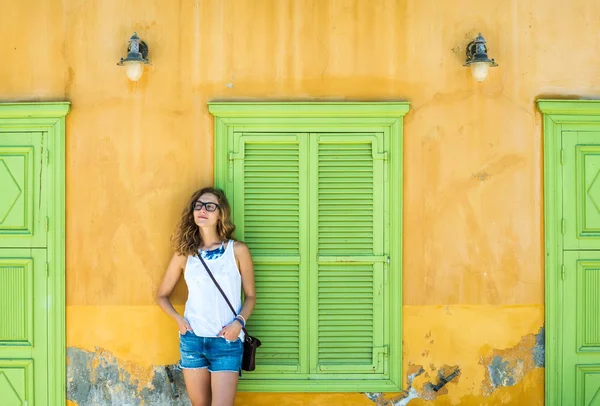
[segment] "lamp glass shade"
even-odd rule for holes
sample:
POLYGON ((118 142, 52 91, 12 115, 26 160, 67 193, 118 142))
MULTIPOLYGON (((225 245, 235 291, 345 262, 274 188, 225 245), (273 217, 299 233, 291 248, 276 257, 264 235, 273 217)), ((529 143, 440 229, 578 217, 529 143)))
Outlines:
POLYGON ((484 81, 488 74, 489 64, 486 62, 475 62, 470 64, 471 72, 473 77, 477 82, 481 82, 484 81))
POLYGON ((131 81, 138 81, 141 77, 143 73, 144 67, 143 63, 135 61, 131 61, 133 62, 126 62, 125 65, 126 73, 128 77, 131 81))

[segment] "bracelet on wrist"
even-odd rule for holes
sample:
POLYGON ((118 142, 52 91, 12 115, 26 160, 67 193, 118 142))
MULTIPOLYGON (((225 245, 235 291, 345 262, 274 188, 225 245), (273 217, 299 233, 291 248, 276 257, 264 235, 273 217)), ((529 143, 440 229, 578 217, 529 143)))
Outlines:
POLYGON ((245 322, 243 316, 237 315, 239 316, 236 316, 234 320, 238 321, 242 326, 242 328, 245 328, 245 322))

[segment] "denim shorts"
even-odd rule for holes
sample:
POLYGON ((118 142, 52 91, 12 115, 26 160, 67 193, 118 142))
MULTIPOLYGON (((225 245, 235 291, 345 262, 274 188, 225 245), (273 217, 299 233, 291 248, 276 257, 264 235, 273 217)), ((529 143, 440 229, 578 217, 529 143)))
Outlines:
POLYGON ((207 369, 211 372, 238 372, 241 368, 243 349, 243 344, 240 338, 234 341, 229 341, 222 337, 200 337, 189 331, 182 335, 180 333, 180 355, 179 368, 184 369, 207 369))

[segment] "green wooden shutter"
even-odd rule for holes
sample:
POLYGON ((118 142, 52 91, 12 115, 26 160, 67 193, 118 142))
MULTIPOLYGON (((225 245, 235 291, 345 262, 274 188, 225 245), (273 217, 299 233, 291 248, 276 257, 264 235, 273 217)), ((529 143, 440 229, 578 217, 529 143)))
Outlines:
POLYGON ((386 263, 384 232, 384 217, 385 209, 383 192, 385 187, 384 171, 386 155, 383 151, 383 134, 353 134, 316 134, 310 138, 311 177, 310 181, 311 205, 310 221, 311 259, 310 297, 311 315, 311 352, 310 367, 312 373, 384 374, 386 348, 384 341, 384 274, 386 263))
POLYGON ((233 168, 234 220, 238 229, 236 235, 248 245, 253 256, 257 296, 257 304, 254 312, 248 323, 248 330, 262 340, 262 345, 257 352, 257 370, 248 376, 282 372, 301 373, 305 364, 306 340, 301 340, 301 327, 305 322, 301 309, 305 306, 306 295, 302 295, 301 267, 302 243, 306 220, 306 196, 303 192, 306 188, 305 160, 302 145, 306 138, 296 134, 247 134, 235 133, 234 138, 234 150, 230 158, 233 168))
POLYGON ((300 379, 323 374, 376 379, 386 372, 387 345, 384 336, 385 275, 387 262, 384 222, 386 208, 384 202, 386 155, 383 149, 383 134, 286 134, 234 133, 230 163, 234 216, 238 237, 247 243, 253 255, 258 303, 247 327, 264 342, 257 354, 257 370, 246 378, 300 379))

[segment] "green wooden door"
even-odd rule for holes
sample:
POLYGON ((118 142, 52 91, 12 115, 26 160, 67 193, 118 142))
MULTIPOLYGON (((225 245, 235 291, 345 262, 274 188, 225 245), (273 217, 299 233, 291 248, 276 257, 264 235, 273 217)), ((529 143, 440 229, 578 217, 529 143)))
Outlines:
POLYGON ((384 328, 385 275, 387 268, 386 242, 385 167, 384 136, 380 133, 258 133, 234 133, 228 173, 229 182, 233 184, 233 217, 237 227, 236 236, 247 243, 253 255, 258 303, 248 325, 250 331, 262 339, 263 345, 257 353, 257 367, 255 372, 246 374, 246 379, 381 379, 385 375, 387 351, 384 328))
POLYGON ((46 405, 48 397, 48 329, 47 228, 47 166, 43 132, 20 132, 6 133, 0 132, 0 219, 0 404, 4 406, 15 405, 46 405))
POLYGON ((562 131, 563 217, 561 226, 563 235, 563 269, 560 275, 563 281, 562 336, 562 404, 581 406, 600 405, 600 131, 562 131))
POLYGON ((0 253, 0 404, 4 406, 37 405, 46 405, 48 393, 47 358, 48 331, 46 312, 47 306, 46 249, 13 249, 1 248, 0 253))

